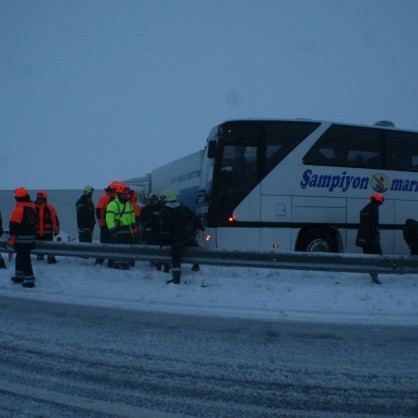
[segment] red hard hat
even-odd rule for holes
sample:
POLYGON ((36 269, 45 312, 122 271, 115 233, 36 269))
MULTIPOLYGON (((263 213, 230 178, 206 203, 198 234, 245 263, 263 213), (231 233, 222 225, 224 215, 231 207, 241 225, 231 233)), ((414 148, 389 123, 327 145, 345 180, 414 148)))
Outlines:
POLYGON ((124 193, 128 194, 129 193, 129 189, 127 185, 122 183, 121 183, 117 186, 116 191, 116 193, 124 193))
POLYGON ((27 190, 23 187, 20 187, 15 190, 15 195, 14 193, 15 198, 22 198, 28 196, 29 196, 29 194, 27 190))
POLYGON ((37 197, 38 198, 47 199, 47 195, 46 191, 42 190, 40 190, 39 192, 38 190, 37 197))
POLYGON ((381 205, 382 205, 384 201, 384 197, 380 194, 378 193, 374 193, 371 197, 371 199, 373 199, 379 203, 381 205))
POLYGON ((112 181, 109 185, 108 188, 111 189, 117 190, 115 189, 121 184, 120 182, 115 180, 116 181, 112 181))

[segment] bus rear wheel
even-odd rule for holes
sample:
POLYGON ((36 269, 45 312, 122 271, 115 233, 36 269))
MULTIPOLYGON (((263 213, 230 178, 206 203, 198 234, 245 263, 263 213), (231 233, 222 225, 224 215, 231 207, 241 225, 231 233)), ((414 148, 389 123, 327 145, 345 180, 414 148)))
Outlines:
POLYGON ((330 232, 323 230, 310 230, 302 233, 299 239, 297 244, 296 251, 311 252, 337 252, 337 247, 336 242, 333 236, 330 232))

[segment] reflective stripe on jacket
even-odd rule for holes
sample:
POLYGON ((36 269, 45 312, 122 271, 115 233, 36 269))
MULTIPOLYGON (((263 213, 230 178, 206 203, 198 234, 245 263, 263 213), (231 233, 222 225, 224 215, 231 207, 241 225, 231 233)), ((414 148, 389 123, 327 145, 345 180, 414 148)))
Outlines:
POLYGON ((60 233, 59 220, 55 208, 51 205, 47 203, 40 203, 42 204, 35 203, 35 208, 37 216, 36 232, 38 237, 43 237, 47 235, 56 235, 60 233))
POLYGON ((106 209, 106 224, 109 230, 114 229, 114 228, 119 229, 123 227, 127 227, 132 228, 135 226, 135 214, 131 203, 129 200, 125 202, 121 202, 117 196, 116 198, 109 203, 106 209))
POLYGON ((14 237, 15 245, 22 245, 34 248, 36 239, 36 213, 32 202, 17 202, 16 205, 11 214, 9 222, 9 238, 14 237))

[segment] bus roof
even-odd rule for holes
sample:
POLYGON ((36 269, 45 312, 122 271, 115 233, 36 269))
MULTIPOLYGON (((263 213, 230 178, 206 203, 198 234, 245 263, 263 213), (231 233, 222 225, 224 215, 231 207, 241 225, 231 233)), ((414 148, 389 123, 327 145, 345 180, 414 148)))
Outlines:
POLYGON ((240 123, 245 122, 249 123, 272 122, 299 122, 314 123, 334 125, 352 126, 370 128, 380 129, 384 129, 407 132, 418 132, 417 130, 408 129, 404 129, 396 127, 392 122, 384 120, 379 121, 372 125, 350 123, 333 121, 311 119, 307 118, 280 119, 266 118, 261 118, 257 119, 253 118, 245 118, 241 119, 233 119, 224 121, 217 126, 233 123, 240 123))

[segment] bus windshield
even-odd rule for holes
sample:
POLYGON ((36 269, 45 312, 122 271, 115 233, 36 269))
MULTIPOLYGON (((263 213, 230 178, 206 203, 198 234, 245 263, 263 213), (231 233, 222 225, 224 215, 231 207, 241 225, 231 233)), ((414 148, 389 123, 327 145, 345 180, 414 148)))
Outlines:
POLYGON ((245 121, 235 121, 225 123, 212 130, 208 140, 217 140, 216 159, 205 159, 203 171, 201 193, 205 195, 198 204, 200 208, 200 214, 205 213, 207 217, 205 224, 211 226, 218 226, 227 225, 235 208, 267 174, 303 140, 318 127, 319 123, 307 122, 245 121), (203 209, 206 203, 208 209, 203 209))

